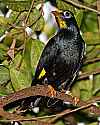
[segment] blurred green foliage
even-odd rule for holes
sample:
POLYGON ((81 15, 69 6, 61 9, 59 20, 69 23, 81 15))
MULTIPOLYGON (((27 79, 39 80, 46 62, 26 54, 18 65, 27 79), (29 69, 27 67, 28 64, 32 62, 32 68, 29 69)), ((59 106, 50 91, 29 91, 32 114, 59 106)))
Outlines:
MULTIPOLYGON (((7 35, 7 36, 0 44, 0 94, 1 96, 6 95, 15 91, 17 91, 30 86, 31 84, 33 74, 34 76, 36 66, 38 62, 41 53, 44 47, 43 43, 37 40, 33 40, 25 35, 25 33, 21 26, 22 26, 23 21, 24 21, 31 4, 31 0, 25 0, 21 1, 15 0, 4 0, 0 1, 8 5, 13 11, 11 16, 9 20, 3 17, 0 17, 0 36, 2 36, 6 30, 7 31, 16 19, 16 26, 20 28, 15 28, 11 30, 10 31, 7 35), (14 50, 14 57, 12 60, 7 53, 13 41, 13 39, 16 39, 16 44, 14 50), (17 19, 17 21, 16 18, 20 11, 22 11, 22 12, 17 19), (24 46, 24 48, 20 50, 21 46, 24 46)), ((96 58, 100 58, 100 34, 98 31, 98 18, 96 13, 85 10, 80 9, 66 3, 60 0, 57 0, 58 9, 59 8, 64 10, 68 9, 71 10, 74 14, 76 18, 78 25, 79 26, 82 33, 83 38, 85 41, 87 45, 86 52, 87 52, 85 60, 93 59, 96 58)), ((93 81, 88 78, 84 80, 77 81, 73 86, 71 90, 73 94, 83 100, 87 100, 94 96, 100 96, 100 74, 93 76, 93 81)), ((100 62, 95 62, 95 63, 84 65, 83 66, 81 71, 83 72, 87 72, 92 71, 98 68, 100 68, 100 62)), ((31 25, 40 16, 40 12, 36 9, 32 9, 32 11, 28 20, 28 25, 31 25)), ((42 17, 31 27, 33 31, 38 29, 38 30, 43 28, 44 22, 42 17)), ((83 3, 89 3, 89 6, 90 5, 96 1, 94 0, 83 0, 83 3)), ((58 125, 63 125, 62 120, 55 124, 58 125)), ((40 0, 39 1, 35 1, 34 6, 41 2, 40 0)), ((92 123, 89 125, 94 125, 97 123, 92 123)))

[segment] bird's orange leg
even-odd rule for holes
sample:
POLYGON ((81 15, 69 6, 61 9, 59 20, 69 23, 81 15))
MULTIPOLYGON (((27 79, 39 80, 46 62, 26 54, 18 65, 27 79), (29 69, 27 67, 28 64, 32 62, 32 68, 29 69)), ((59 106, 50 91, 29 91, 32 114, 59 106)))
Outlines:
POLYGON ((72 97, 75 105, 77 105, 79 102, 80 101, 79 98, 76 97, 72 95, 73 94, 69 91, 66 91, 66 93, 64 93, 72 97))
POLYGON ((48 85, 48 92, 51 97, 54 97, 56 94, 56 90, 50 85, 48 85))

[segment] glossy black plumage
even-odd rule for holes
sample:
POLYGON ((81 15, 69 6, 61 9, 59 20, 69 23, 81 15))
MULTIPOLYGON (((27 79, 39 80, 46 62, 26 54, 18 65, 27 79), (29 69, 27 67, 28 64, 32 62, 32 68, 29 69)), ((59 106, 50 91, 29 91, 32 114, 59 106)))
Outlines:
POLYGON ((34 80, 32 81, 32 85, 39 83, 39 84, 44 82, 44 79, 47 79, 47 83, 51 85, 56 89, 58 90, 63 89, 68 89, 74 80, 77 75, 82 64, 83 59, 84 55, 84 51, 85 45, 83 40, 80 34, 80 32, 75 19, 73 15, 70 11, 65 11, 67 12, 59 12, 58 16, 55 15, 55 19, 56 19, 59 26, 59 30, 55 36, 49 40, 49 41, 45 47, 40 58, 38 65, 36 69, 34 80), (46 71, 45 75, 40 78, 39 77, 43 69, 46 71), (62 25, 61 27, 60 24, 62 22, 59 22, 58 18, 60 18, 62 19, 60 20, 65 22, 64 26, 62 25))

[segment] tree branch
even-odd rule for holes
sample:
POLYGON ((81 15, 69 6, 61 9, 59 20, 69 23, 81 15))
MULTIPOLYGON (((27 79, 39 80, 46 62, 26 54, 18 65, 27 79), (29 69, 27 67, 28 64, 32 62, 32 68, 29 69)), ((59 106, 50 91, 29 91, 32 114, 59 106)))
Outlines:
POLYGON ((70 0, 61 0, 64 1, 66 3, 68 3, 76 7, 88 10, 94 12, 98 14, 100 14, 100 11, 94 9, 84 5, 78 2, 70 0))
POLYGON ((80 75, 79 74, 78 80, 84 79, 90 76, 91 75, 93 75, 100 74, 100 68, 96 69, 95 70, 83 73, 80 75))
MULTIPOLYGON (((48 86, 46 85, 36 85, 38 86, 34 86, 27 88, 24 89, 9 95, 3 98, 0 98, 0 109, 3 109, 4 105, 5 107, 6 105, 19 100, 22 99, 24 99, 31 96, 35 96, 37 95, 50 97, 51 99, 51 97, 48 92, 48 86)), ((58 92, 57 90, 57 93, 53 98, 59 99, 65 101, 63 102, 68 102, 74 105, 74 101, 72 97, 65 94, 66 93, 58 92)), ((88 104, 88 100, 87 102, 81 101, 80 101, 77 106, 79 107, 84 105, 87 104, 88 104)), ((94 98, 93 100, 89 100, 89 103, 91 103, 95 102, 99 100, 100 100, 100 97, 96 98, 98 97, 94 98)), ((1 116, 3 115, 1 114, 0 114, 1 116)), ((96 115, 96 112, 95 113, 96 115)))
MULTIPOLYGON (((100 15, 98 15, 98 24, 99 34, 100 32, 100 15)), ((100 0, 98 0, 97 3, 97 10, 100 11, 100 0)))
POLYGON ((85 65, 93 63, 98 62, 100 61, 100 57, 97 58, 89 59, 84 62, 84 66, 85 65))
POLYGON ((26 19, 25 20, 25 25, 27 22, 29 17, 34 4, 34 0, 32 0, 31 6, 27 15, 26 19))
MULTIPOLYGON (((27 98, 28 97, 40 95, 41 96, 47 96, 51 98, 53 98, 50 95, 49 96, 48 90, 48 86, 46 85, 36 85, 38 86, 33 86, 19 91, 4 97, 1 97, 0 100, 0 116, 4 117, 5 118, 10 120, 8 121, 22 121, 20 122, 27 121, 36 121, 42 123, 44 125, 51 125, 51 123, 55 121, 57 119, 65 115, 69 115, 74 113, 80 110, 83 110, 90 113, 94 113, 94 115, 100 115, 100 111, 94 104, 99 101, 100 101, 100 97, 96 97, 91 99, 86 102, 80 100, 80 101, 77 105, 78 108, 77 108, 73 110, 66 110, 58 114, 54 115, 38 117, 30 118, 25 117, 27 116, 22 116, 19 114, 13 113, 15 114, 4 111, 4 107, 9 104, 16 101, 27 98), (53 118, 50 123, 46 122, 47 123, 43 123, 41 120, 47 118, 53 118)), ((74 105, 74 101, 72 97, 67 95, 65 93, 61 92, 58 92, 57 90, 57 94, 53 97, 54 98, 62 100, 64 102, 69 102, 74 105)))
POLYGON ((81 110, 86 109, 93 106, 93 104, 91 103, 86 105, 85 105, 70 111, 68 110, 70 109, 65 110, 62 112, 58 114, 56 114, 56 117, 52 118, 50 121, 50 123, 52 123, 56 121, 58 119, 66 115, 73 114, 71 113, 76 113, 76 112, 81 110))
POLYGON ((13 115, 13 113, 9 113, 5 111, 0 108, 0 116, 1 116, 7 119, 8 120, 0 120, 0 122, 13 122, 11 121, 20 122, 30 121, 34 121, 39 125, 53 125, 50 123, 48 123, 40 120, 43 118, 41 116, 40 119, 35 117, 33 118, 27 118, 26 116, 22 116, 18 114, 18 115, 14 113, 13 115))

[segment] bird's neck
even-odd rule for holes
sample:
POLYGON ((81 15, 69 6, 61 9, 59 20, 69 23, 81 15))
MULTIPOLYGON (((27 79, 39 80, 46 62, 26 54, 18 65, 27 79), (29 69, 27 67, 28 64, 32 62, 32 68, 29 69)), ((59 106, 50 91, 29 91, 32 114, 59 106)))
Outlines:
POLYGON ((74 37, 78 35, 80 33, 79 29, 76 25, 72 24, 70 24, 67 29, 69 33, 73 36, 74 34, 74 37))
POLYGON ((64 36, 69 40, 73 40, 71 39, 76 40, 79 36, 79 30, 76 26, 72 25, 74 26, 70 26, 65 29, 59 29, 59 33, 60 31, 61 35, 64 34, 64 36))

